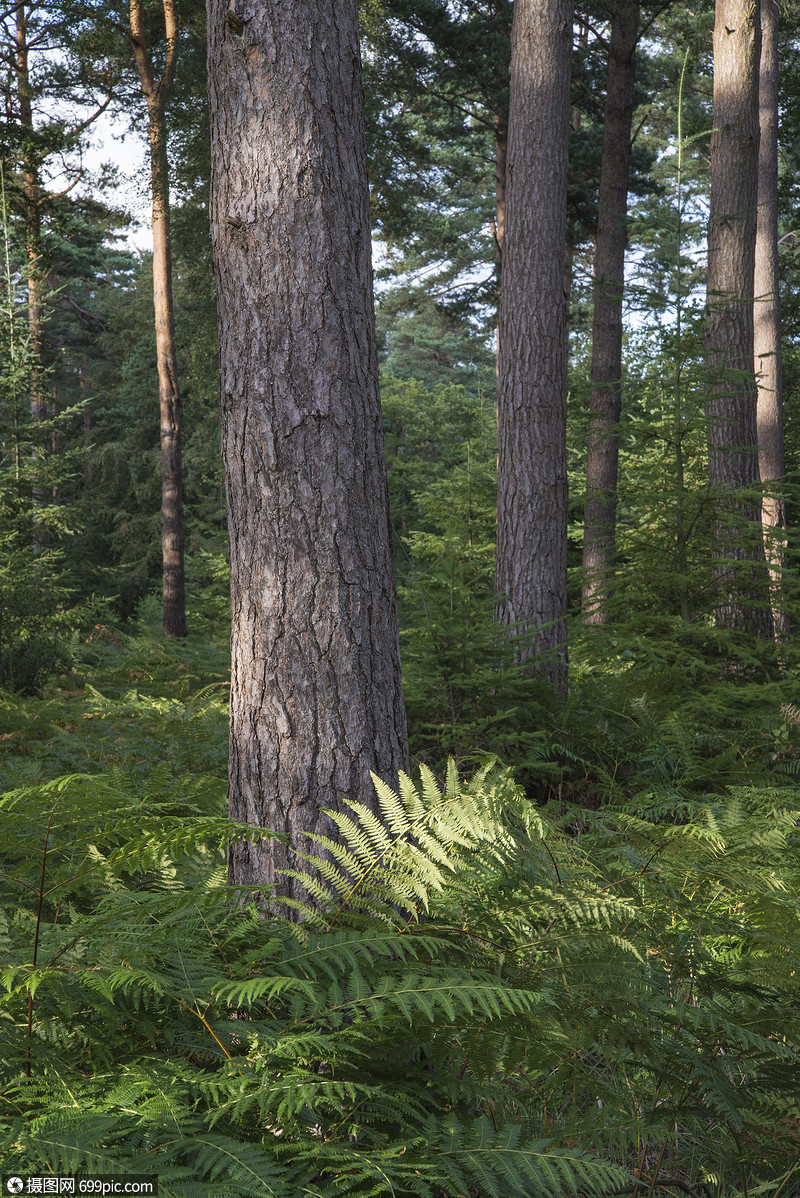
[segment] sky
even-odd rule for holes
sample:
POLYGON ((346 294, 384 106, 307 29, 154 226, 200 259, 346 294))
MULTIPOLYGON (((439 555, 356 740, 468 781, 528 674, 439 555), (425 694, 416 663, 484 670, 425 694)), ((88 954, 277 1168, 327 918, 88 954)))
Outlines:
MULTIPOLYGON (((149 171, 147 162, 146 143, 142 137, 129 129, 127 122, 103 113, 93 125, 91 143, 82 158, 84 167, 91 173, 96 173, 104 163, 113 163, 118 173, 119 184, 109 193, 108 198, 130 213, 136 222, 125 240, 130 248, 145 251, 153 249, 150 222, 149 171)), ((92 190, 89 182, 86 190, 92 190)))

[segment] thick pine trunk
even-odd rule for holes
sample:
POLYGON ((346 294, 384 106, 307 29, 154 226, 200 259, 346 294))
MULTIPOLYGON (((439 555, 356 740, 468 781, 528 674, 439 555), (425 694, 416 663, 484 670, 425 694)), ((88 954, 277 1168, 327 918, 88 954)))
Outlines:
POLYGON ((153 252, 153 283, 159 400, 162 480, 162 563, 163 631, 166 638, 181 638, 187 635, 185 604, 184 532, 182 496, 181 417, 174 324, 170 224, 169 175, 165 105, 171 87, 177 52, 177 19, 173 0, 164 0, 165 31, 167 44, 165 62, 161 77, 156 81, 145 40, 141 0, 131 0, 130 15, 133 51, 148 112, 148 130, 151 170, 153 252))
POLYGON ((640 0, 620 0, 612 18, 599 197, 598 228, 595 247, 590 414, 587 460, 587 492, 583 549, 583 618, 586 623, 604 624, 608 618, 607 604, 614 562, 621 398, 624 269, 636 54, 640 0))
POLYGON ((516 0, 512 36, 511 79, 503 272, 498 335, 498 505, 497 584, 499 619, 534 637, 524 642, 523 655, 535 654, 545 676, 559 689, 566 687, 566 595, 567 499, 566 442, 567 337, 564 285, 566 229, 567 166, 573 5, 565 0, 516 0))
POLYGON ((209 0, 209 80, 212 145, 211 216, 220 331, 222 440, 227 492, 233 626, 229 797, 231 816, 283 833, 287 843, 270 840, 234 845, 229 856, 230 883, 261 888, 277 883, 279 895, 298 896, 302 888, 277 872, 297 864, 296 852, 310 849, 309 833, 337 834, 323 811, 350 799, 377 808, 370 771, 393 783, 407 756, 374 326, 370 225, 356 0, 278 0, 255 8, 237 0, 209 0))
POLYGON ((757 420, 760 476, 766 488, 762 503, 762 518, 767 558, 772 582, 773 618, 776 633, 782 640, 789 636, 789 620, 781 605, 781 582, 785 549, 786 509, 782 491, 785 475, 782 393, 781 313, 779 282, 777 189, 778 181, 778 0, 761 0, 761 21, 762 37, 759 84, 760 136, 758 171, 758 205, 755 260, 754 352, 758 386, 757 420))
POLYGON ((706 335, 706 357, 710 373, 707 409, 710 483, 721 500, 715 551, 718 594, 716 609, 718 624, 731 630, 765 635, 771 622, 752 587, 763 561, 759 507, 752 495, 759 485, 756 416, 756 385, 753 367, 753 286, 756 227, 759 132, 758 91, 760 40, 760 6, 752 0, 717 0, 714 35, 714 130, 711 141, 711 200, 709 230, 706 335))

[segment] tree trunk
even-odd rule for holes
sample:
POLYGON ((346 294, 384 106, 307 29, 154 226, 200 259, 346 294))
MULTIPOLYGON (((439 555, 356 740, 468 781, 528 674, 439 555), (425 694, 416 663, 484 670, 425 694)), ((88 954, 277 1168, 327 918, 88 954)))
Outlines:
POLYGON ((499 109, 495 114, 496 143, 495 164, 496 190, 495 223, 495 238, 497 247, 498 275, 500 274, 500 266, 505 228, 507 157, 507 135, 508 113, 506 109, 499 109))
MULTIPOLYGON (((505 226, 508 126, 508 102, 498 103, 495 112, 495 177, 496 181, 495 226, 495 237, 497 249, 497 277, 500 284, 502 252, 505 226)), ((501 36, 497 42, 503 47, 497 61, 499 79, 504 80, 508 78, 509 64, 509 51, 506 39, 513 17, 509 0, 494 0, 494 17, 498 32, 501 36)))
POLYGON ((187 635, 185 600, 184 535, 182 493, 181 416, 173 311, 171 245, 169 218, 168 167, 163 106, 158 105, 159 111, 151 114, 149 126, 153 195, 152 218, 153 242, 153 281, 159 392, 162 481, 162 553, 163 631, 166 638, 181 638, 187 635))
POLYGON ((32 380, 31 410, 34 421, 47 420, 47 400, 41 381, 41 371, 44 361, 42 318, 41 280, 42 271, 40 202, 41 192, 38 167, 32 145, 34 133, 31 98, 32 94, 29 68, 28 9, 23 2, 16 9, 16 84, 19 124, 22 132, 23 151, 22 170, 22 192, 25 216, 28 305, 31 356, 35 364, 32 380))
MULTIPOLYGON (((44 371, 45 365, 42 290, 43 282, 40 170, 33 144, 34 132, 31 98, 32 94, 29 63, 28 7, 20 2, 16 12, 16 93, 19 123, 22 134, 22 192, 25 226, 30 367, 30 410, 34 424, 41 424, 48 419, 48 399, 44 387, 44 371)), ((39 554, 46 550, 50 543, 49 534, 42 526, 38 511, 49 503, 51 494, 47 487, 35 478, 32 487, 33 509, 33 552, 39 554)), ((44 467, 45 457, 44 446, 34 439, 33 460, 44 467)))
POLYGON ((228 857, 231 884, 276 889, 279 896, 302 897, 302 887, 278 871, 299 866, 296 853, 310 850, 309 833, 338 834, 324 810, 355 800, 377 810, 370 770, 393 784, 407 757, 373 308, 370 225, 356 0, 278 0, 255 8, 239 0, 209 0, 209 77, 212 148, 211 218, 220 330, 222 443, 226 475, 232 594, 232 672, 229 798, 231 816, 285 834, 286 844, 271 839, 234 845, 228 857))
POLYGON ((622 319, 628 190, 640 0, 619 0, 612 19, 599 196, 598 228, 595 248, 590 413, 587 459, 586 507, 583 549, 582 617, 586 623, 605 624, 608 618, 607 607, 615 554, 615 532, 621 402, 622 350, 623 323, 622 319))
POLYGON ((42 289, 43 285, 42 270, 40 198, 40 188, 37 169, 27 161, 23 170, 22 192, 25 206, 28 309, 30 342, 30 354, 33 365, 31 377, 31 414, 35 422, 47 421, 47 396, 42 382, 45 363, 44 345, 42 289))
POLYGON ((87 495, 91 492, 92 486, 91 430, 90 370, 88 357, 84 355, 81 360, 80 371, 80 389, 82 408, 83 436, 83 476, 84 490, 87 495))
POLYGON ((156 82, 145 39, 141 0, 130 0, 130 19, 133 50, 143 94, 147 103, 152 195, 153 273, 156 344, 159 387, 161 459, 162 467, 162 507, 163 630, 166 638, 186 637, 185 591, 180 402, 173 310, 168 157, 165 106, 172 84, 177 53, 177 16, 173 0, 163 0, 166 41, 165 64, 160 78, 156 82))
MULTIPOLYGON (((566 228, 564 287, 567 328, 571 327, 571 300, 576 249, 579 236, 577 215, 575 210, 568 206, 566 228)), ((574 33, 573 50, 584 51, 588 45, 590 28, 581 5, 576 7, 573 14, 573 27, 574 33)), ((582 126, 582 118, 580 108, 573 105, 570 115, 568 149, 568 156, 571 152, 572 133, 579 134, 582 126)))
POLYGON ((752 0, 717 0, 714 33, 714 130, 711 141, 711 196, 709 230, 706 332, 706 358, 710 374, 707 407, 710 485, 717 491, 720 504, 715 550, 715 574, 719 590, 716 608, 718 625, 735 631, 763 635, 771 623, 753 591, 763 557, 759 511, 752 494, 759 486, 756 417, 756 386, 753 368, 753 288, 756 223, 759 131, 758 88, 760 42, 760 6, 752 0))
MULTIPOLYGON (((568 209, 566 223, 564 278, 563 282, 565 299, 565 317, 568 330, 571 322, 571 301, 576 243, 578 236, 577 228, 578 224, 575 212, 568 209)), ((581 114, 577 108, 572 108, 570 119, 570 131, 576 133, 580 132, 581 124, 581 114)))
POLYGON ((565 0, 516 0, 512 36, 511 81, 503 274, 498 333, 498 503, 497 584, 499 618, 523 634, 536 634, 521 647, 521 656, 536 655, 541 672, 560 690, 567 686, 566 597, 567 495, 566 450, 567 333, 564 289, 568 140, 573 5, 565 0))
POLYGON ((767 487, 762 500, 762 519, 767 559, 771 576, 773 619, 776 636, 785 640, 790 632, 788 616, 781 608, 781 583, 785 550, 786 509, 782 489, 785 473, 782 404, 782 365, 778 246, 778 0, 761 0, 761 22, 762 38, 759 81, 760 141, 758 168, 758 198, 755 261, 754 351, 758 388, 757 422, 759 451, 758 458, 761 481, 767 487))

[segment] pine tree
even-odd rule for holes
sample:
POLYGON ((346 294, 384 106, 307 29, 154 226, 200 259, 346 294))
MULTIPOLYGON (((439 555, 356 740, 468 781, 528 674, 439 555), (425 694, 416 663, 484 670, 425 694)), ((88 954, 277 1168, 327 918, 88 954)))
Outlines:
POLYGON ((595 245, 590 420, 587 456, 587 495, 583 550, 583 619, 589 623, 604 623, 607 618, 607 599, 615 552, 616 493, 619 452, 618 427, 621 409, 623 323, 622 319, 627 211, 637 42, 639 34, 640 0, 619 0, 612 17, 609 50, 597 235, 595 245))
POLYGON ((759 78, 760 135, 758 167, 758 206, 755 253, 754 309, 754 346, 758 391, 757 420, 760 476, 767 489, 762 500, 762 517, 766 551, 773 587, 773 619, 776 633, 784 639, 789 633, 788 618, 781 605, 781 578, 785 549, 786 505, 781 490, 785 477, 782 378, 781 317, 778 250, 778 30, 779 15, 777 0, 761 0, 761 25, 762 37, 759 78))
POLYGON ((564 290, 570 73, 572 46, 572 3, 519 0, 514 11, 503 273, 498 334, 498 525, 496 585, 500 620, 518 632, 538 634, 527 644, 540 661, 542 672, 558 688, 566 687, 566 610, 567 488, 566 465, 567 316, 564 290))
MULTIPOLYGON (((0 144, 5 174, 5 192, 10 216, 20 221, 24 229, 24 269, 27 287, 30 406, 33 420, 42 423, 48 419, 49 398, 44 381, 48 363, 45 330, 48 289, 48 224, 61 199, 73 191, 84 175, 79 156, 85 133, 111 102, 116 75, 103 48, 96 45, 92 36, 95 13, 81 0, 64 0, 46 8, 32 0, 22 0, 0 12, 0 51, 7 67, 2 86, 6 118, 0 144)), ((35 483, 33 492, 40 507, 49 500, 46 490, 35 483)))
POLYGON ((356 0, 325 0, 314 5, 284 0, 259 8, 213 0, 209 23, 209 77, 212 144, 212 234, 219 303, 222 425, 228 508, 233 619, 229 801, 233 815, 287 837, 235 845, 228 860, 231 883, 296 894, 300 884, 278 876, 314 832, 337 833, 325 810, 355 799, 375 809, 371 772, 395 778, 407 754, 378 382, 371 272, 370 228, 356 0))
POLYGON ((756 418, 757 391, 753 370, 753 289, 757 199, 759 128, 758 97, 760 38, 760 4, 745 0, 717 0, 714 33, 714 130, 711 141, 711 190, 708 257, 706 351, 711 376, 711 393, 707 405, 710 485, 718 492, 722 506, 715 550, 718 587, 717 620, 721 626, 737 631, 767 633, 767 615, 754 601, 752 586, 764 556, 760 530, 760 511, 753 496, 759 485, 756 418))
POLYGON ((157 79, 147 44, 142 0, 130 0, 131 43, 142 90, 147 105, 151 176, 153 251, 153 286, 159 391, 160 432, 162 464, 162 499, 163 628, 166 638, 186 637, 180 397, 176 348, 172 288, 172 251, 170 226, 169 164, 167 150, 166 105, 173 83, 178 51, 178 17, 174 0, 163 0, 165 46, 162 70, 157 79))

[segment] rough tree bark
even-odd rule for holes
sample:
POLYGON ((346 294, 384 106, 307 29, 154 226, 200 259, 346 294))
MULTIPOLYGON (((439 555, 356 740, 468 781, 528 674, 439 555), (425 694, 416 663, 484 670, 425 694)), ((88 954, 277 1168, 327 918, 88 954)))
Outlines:
POLYGON ((538 634, 523 643, 522 654, 538 656, 542 672, 558 689, 566 686, 566 558, 567 534, 566 409, 567 330, 564 292, 568 141, 573 4, 564 0, 516 0, 512 33, 511 80, 503 270, 498 335, 498 496, 497 588, 499 618, 520 632, 538 634))
POLYGON ((178 27, 175 0, 163 0, 166 46, 162 72, 157 80, 146 41, 142 0, 130 0, 130 21, 132 46, 143 95, 147 104, 152 197, 153 277, 157 363, 159 385, 162 500, 163 631, 166 638, 186 637, 183 503, 182 498, 181 421, 173 306, 170 222, 169 175, 167 152, 166 103, 173 81, 178 49, 178 27))
POLYGON ((761 0, 761 22, 762 38, 759 81, 760 139, 758 167, 758 196, 754 290, 754 354, 758 388, 757 419, 760 478, 767 488, 762 500, 762 518, 766 553, 772 582, 773 618, 776 635, 782 640, 789 636, 789 619, 781 604, 781 583, 785 550, 786 508, 781 490, 785 476, 782 388, 781 315, 779 279, 778 238, 778 0, 761 0))
POLYGON ((760 4, 752 0, 716 0, 714 38, 713 134, 711 140, 711 191, 708 256, 706 358, 710 373, 707 407, 710 484, 720 495, 720 513, 715 548, 718 595, 716 610, 718 624, 731 630, 764 635, 771 620, 755 600, 752 584, 758 574, 757 562, 763 562, 763 546, 759 530, 760 512, 751 495, 759 485, 756 416, 756 386, 753 365, 753 286, 756 225, 759 133, 758 90, 760 41, 760 4))
POLYGON ((623 327, 622 317, 628 193, 636 59, 640 7, 639 0, 620 0, 612 16, 599 195, 599 215, 595 247, 590 412, 587 463, 586 505, 583 548, 582 616, 585 623, 604 624, 608 618, 607 605, 615 555, 615 533, 619 448, 618 426, 621 412, 622 343, 623 327))
POLYGON ((220 331, 222 440, 226 474, 233 624, 229 799, 231 816, 287 834, 286 845, 270 839, 234 845, 229 855, 230 883, 263 888, 277 882, 279 895, 298 896, 300 887, 276 872, 296 863, 295 851, 309 850, 309 833, 337 834, 323 810, 353 799, 376 809, 370 770, 391 782, 406 765, 407 753, 374 327, 370 225, 356 0, 277 0, 256 7, 241 0, 209 0, 209 87, 212 142, 211 216, 220 331))

